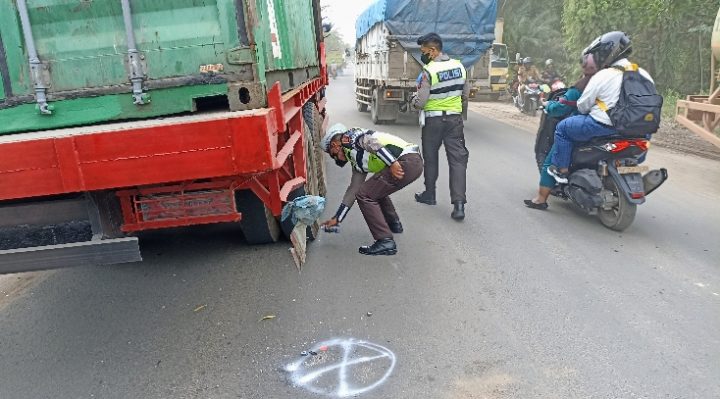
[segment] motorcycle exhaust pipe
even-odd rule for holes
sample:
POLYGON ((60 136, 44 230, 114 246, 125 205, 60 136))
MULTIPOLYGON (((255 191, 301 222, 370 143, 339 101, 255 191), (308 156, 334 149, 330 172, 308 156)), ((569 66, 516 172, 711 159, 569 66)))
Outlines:
POLYGON ((658 170, 652 170, 644 175, 642 178, 644 187, 645 194, 646 196, 655 190, 663 184, 667 180, 668 176, 666 168, 662 168, 658 170))

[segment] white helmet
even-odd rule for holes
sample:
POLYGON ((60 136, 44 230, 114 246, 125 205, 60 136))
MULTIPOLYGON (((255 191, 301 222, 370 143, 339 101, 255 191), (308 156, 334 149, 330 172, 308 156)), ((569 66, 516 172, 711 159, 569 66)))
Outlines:
POLYGON ((545 61, 545 65, 548 66, 552 65, 553 64, 553 60, 552 59, 548 59, 545 61))
POLYGON ((329 153, 330 144, 333 138, 337 135, 342 134, 348 131, 347 127, 341 123, 337 123, 330 127, 320 143, 320 146, 322 150, 329 153))

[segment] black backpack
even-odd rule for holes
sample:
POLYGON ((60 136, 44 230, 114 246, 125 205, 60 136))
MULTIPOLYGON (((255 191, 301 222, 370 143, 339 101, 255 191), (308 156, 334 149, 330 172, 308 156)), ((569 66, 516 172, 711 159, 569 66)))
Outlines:
POLYGON ((607 111, 614 127, 621 135, 632 136, 640 136, 654 133, 659 129, 663 102, 663 98, 659 95, 653 82, 641 75, 636 64, 626 67, 618 67, 623 73, 623 77, 620 95, 616 105, 607 111))

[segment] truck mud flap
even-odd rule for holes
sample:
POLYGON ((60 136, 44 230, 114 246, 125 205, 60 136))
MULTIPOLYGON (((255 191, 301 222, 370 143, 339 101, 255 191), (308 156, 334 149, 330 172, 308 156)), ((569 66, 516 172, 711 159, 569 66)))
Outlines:
POLYGON ((133 237, 94 240, 72 243, 5 250, 0 251, 0 274, 52 269, 75 266, 106 265, 141 261, 138 239, 133 237))

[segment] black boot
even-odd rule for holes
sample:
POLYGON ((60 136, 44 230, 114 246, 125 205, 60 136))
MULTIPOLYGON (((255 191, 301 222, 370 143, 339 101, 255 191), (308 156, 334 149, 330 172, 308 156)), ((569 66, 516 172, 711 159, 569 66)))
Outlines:
POLYGON ((399 219, 397 220, 388 222, 388 225, 392 233, 398 234, 403 233, 404 230, 402 225, 399 219))
POLYGON ((453 202, 454 208, 451 214, 452 219, 459 221, 463 220, 465 217, 464 203, 460 201, 455 201, 457 202, 453 202))
POLYGON ((392 238, 387 238, 378 240, 373 244, 369 246, 363 246, 359 248, 359 253, 366 255, 395 255, 397 252, 396 244, 392 238))
POLYGON ((436 205, 436 201, 435 192, 427 191, 427 190, 421 193, 416 193, 415 196, 416 201, 422 203, 429 205, 436 205))

